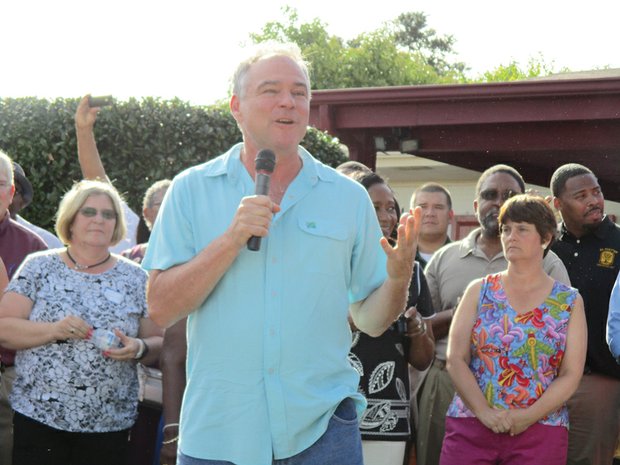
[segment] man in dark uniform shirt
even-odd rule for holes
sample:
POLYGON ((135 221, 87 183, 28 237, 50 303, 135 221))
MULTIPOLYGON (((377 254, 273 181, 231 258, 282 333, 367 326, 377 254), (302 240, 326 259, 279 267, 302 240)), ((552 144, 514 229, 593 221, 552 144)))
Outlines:
POLYGON ((620 229, 604 213, 604 198, 596 176, 585 166, 572 163, 560 166, 550 179, 554 205, 561 212, 562 220, 560 236, 551 249, 559 256, 566 266, 572 285, 578 289, 584 300, 588 329, 588 345, 585 371, 578 390, 568 402, 570 422, 568 464, 573 465, 582 464, 607 465, 612 463, 619 433, 620 395, 620 367, 613 358, 606 342, 606 325, 610 295, 620 267, 620 229))

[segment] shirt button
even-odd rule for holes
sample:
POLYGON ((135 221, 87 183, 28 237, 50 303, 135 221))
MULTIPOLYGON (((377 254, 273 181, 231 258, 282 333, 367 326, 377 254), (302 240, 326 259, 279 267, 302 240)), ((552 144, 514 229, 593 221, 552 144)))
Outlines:
POLYGON ((273 375, 275 370, 273 368, 269 368, 268 370, 268 374, 273 375))
POLYGON ((277 262, 277 258, 273 257, 272 258, 271 260, 272 264, 276 264, 277 262))
POLYGON ((576 257, 578 257, 579 253, 578 255, 578 252, 575 252, 574 255, 576 257))
POLYGON ((271 296, 275 298, 278 295, 276 291, 272 291, 271 294, 271 296))

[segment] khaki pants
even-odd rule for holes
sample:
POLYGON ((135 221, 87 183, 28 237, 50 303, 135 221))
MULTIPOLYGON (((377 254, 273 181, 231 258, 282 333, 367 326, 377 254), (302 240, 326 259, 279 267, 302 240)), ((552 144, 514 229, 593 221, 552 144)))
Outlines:
POLYGON ((445 369, 445 362, 436 359, 429 369, 421 389, 418 406, 419 411, 418 428, 416 436, 417 463, 423 465, 438 465, 445 432, 445 419, 448 408, 454 396, 455 390, 448 373, 445 369))
POLYGON ((584 375, 577 390, 568 402, 570 428, 567 465, 586 465, 611 464, 616 451, 620 427, 620 380, 602 375, 593 373, 584 375))
POLYGON ((15 377, 15 371, 14 367, 6 367, 0 378, 0 465, 12 465, 13 433, 13 411, 9 403, 8 399, 15 377))

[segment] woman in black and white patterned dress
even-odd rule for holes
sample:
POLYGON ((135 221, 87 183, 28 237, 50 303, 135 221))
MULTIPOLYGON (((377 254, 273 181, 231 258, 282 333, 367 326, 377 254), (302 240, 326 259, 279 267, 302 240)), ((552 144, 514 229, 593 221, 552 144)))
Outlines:
POLYGON ((145 291, 147 275, 137 264, 107 251, 126 234, 119 195, 110 184, 96 181, 80 181, 64 197, 59 207, 56 232, 67 247, 29 255, 11 281, 0 303, 0 344, 16 350, 16 377, 10 399, 15 411, 13 465, 96 465, 125 464, 128 433, 136 418, 138 398, 137 360, 147 363, 158 358, 163 333, 147 317, 145 291), (102 349, 101 339, 92 337, 102 331, 117 345, 102 349))
MULTIPOLYGON (((367 399, 368 405, 362 416, 360 423, 364 461, 365 465, 402 465, 407 452, 407 445, 412 440, 409 380, 409 365, 420 370, 427 368, 434 356, 434 340, 430 325, 424 321, 434 315, 428 287, 421 267, 416 263, 410 287, 406 313, 379 337, 372 337, 355 330, 349 359, 360 375, 359 389, 367 399)), ((350 176, 366 188, 373 203, 384 237, 390 238, 398 224, 399 208, 393 192, 383 178, 372 172, 361 172, 350 176)))

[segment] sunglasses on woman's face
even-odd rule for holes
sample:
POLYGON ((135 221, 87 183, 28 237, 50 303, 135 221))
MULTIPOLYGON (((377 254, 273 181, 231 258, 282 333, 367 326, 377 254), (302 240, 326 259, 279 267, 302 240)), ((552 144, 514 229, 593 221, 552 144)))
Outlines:
POLYGON ((100 212, 102 217, 106 220, 114 220, 117 216, 114 210, 108 209, 97 210, 96 208, 90 207, 83 207, 78 211, 84 216, 90 218, 95 217, 100 212))

